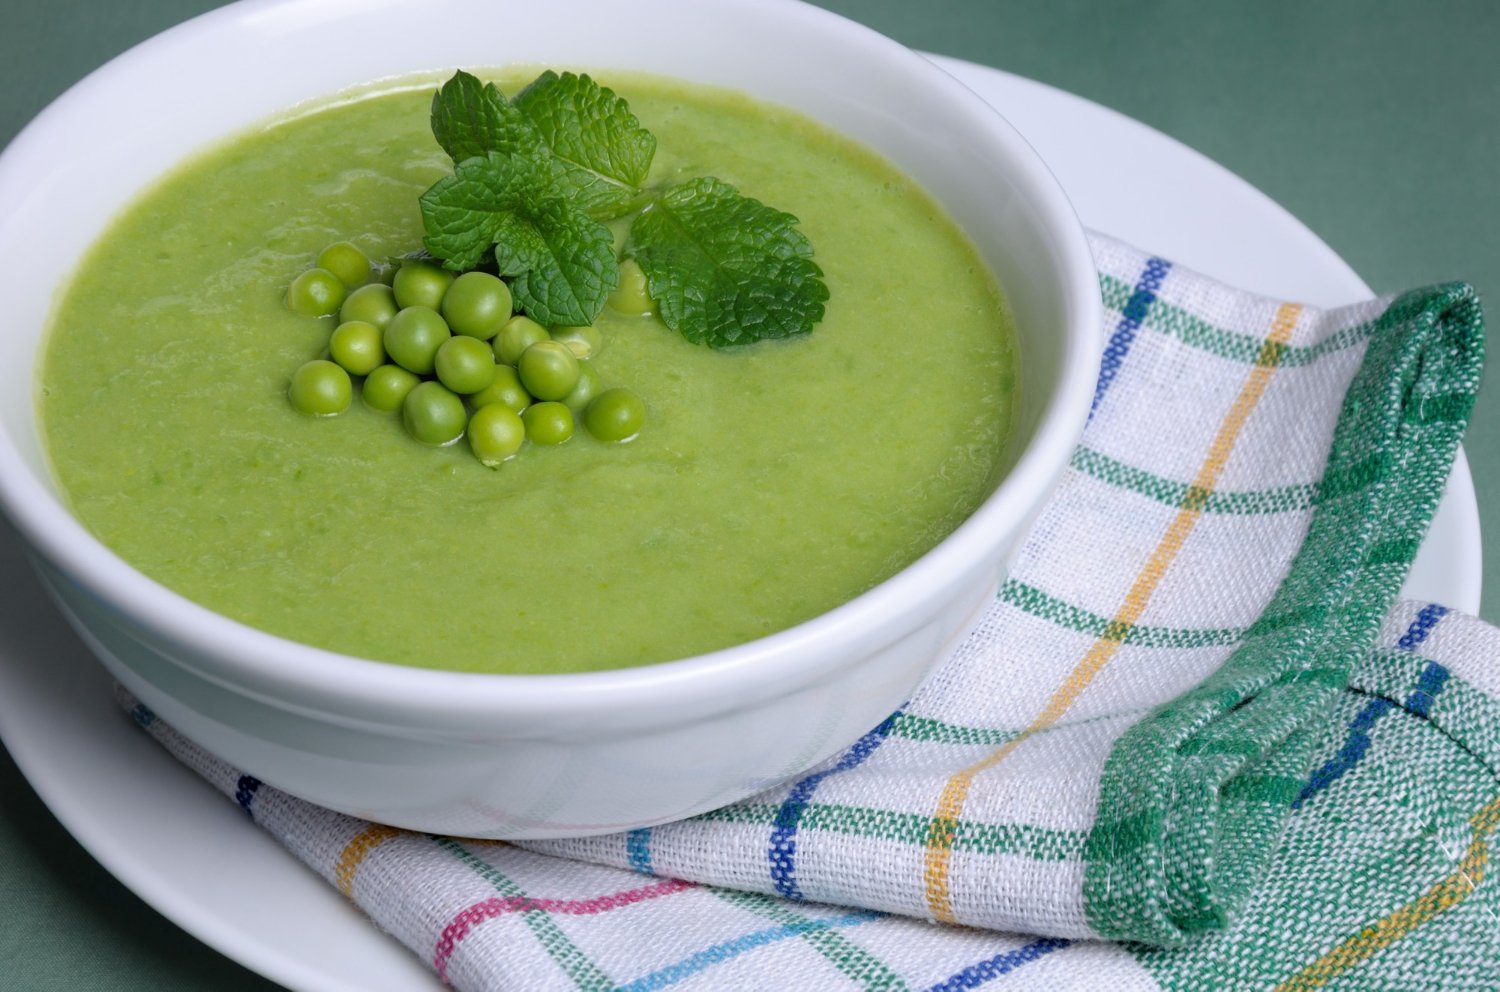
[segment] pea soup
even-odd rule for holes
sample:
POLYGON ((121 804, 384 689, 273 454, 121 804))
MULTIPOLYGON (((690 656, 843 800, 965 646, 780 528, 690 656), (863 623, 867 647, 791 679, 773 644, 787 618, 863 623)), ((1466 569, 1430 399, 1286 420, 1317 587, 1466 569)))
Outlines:
POLYGON ((54 473, 75 515, 104 542, 145 574, 220 613, 283 637, 380 661, 435 668, 514 673, 587 671, 673 660, 753 639, 815 617, 891 576, 947 535, 991 492, 1003 469, 1016 377, 1014 335, 1001 295, 961 232, 919 188, 872 152, 795 113, 732 93, 653 77, 603 76, 659 140, 653 176, 712 175, 799 218, 830 288, 825 317, 810 334, 719 351, 690 343, 654 318, 605 310, 595 324, 601 344, 589 361, 604 383, 630 386, 646 404, 648 426, 626 444, 602 442, 581 431, 564 445, 531 445, 493 469, 460 444, 434 450, 406 437, 395 414, 360 401, 336 419, 305 416, 286 401, 290 372, 325 350, 336 319, 308 317, 286 307, 285 289, 325 245, 348 239, 373 259, 408 252, 423 238, 416 198, 452 166, 429 134, 430 82, 333 101, 249 132, 179 167, 126 210, 87 255, 58 306, 40 374, 40 413, 54 473))

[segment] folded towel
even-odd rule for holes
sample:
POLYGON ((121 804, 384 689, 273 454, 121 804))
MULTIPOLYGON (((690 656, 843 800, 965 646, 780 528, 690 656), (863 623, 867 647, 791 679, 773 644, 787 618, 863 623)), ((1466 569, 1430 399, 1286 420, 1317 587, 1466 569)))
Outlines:
POLYGON ((1069 469, 981 624, 904 706, 836 757, 782 787, 686 821, 606 837, 507 844, 428 836, 364 822, 296 800, 217 761, 127 698, 137 721, 458 988, 972 988, 1000 978, 1028 987, 1175 988, 1500 988, 1500 894, 1484 882, 1490 836, 1500 823, 1500 632, 1436 605, 1394 602, 1439 497, 1480 381, 1482 312, 1470 288, 1452 284, 1326 311, 1245 294, 1098 235, 1092 241, 1106 307, 1103 360, 1089 423, 1069 469))

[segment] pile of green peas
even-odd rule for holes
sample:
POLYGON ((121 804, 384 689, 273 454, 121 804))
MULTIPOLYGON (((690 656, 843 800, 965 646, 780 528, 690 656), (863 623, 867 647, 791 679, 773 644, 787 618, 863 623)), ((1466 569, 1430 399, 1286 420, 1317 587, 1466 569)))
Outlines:
MULTIPOLYGON (((295 409, 312 416, 336 416, 351 407, 356 378, 364 405, 381 412, 398 413, 408 436, 423 444, 441 448, 466 437, 476 459, 492 469, 516 455, 526 443, 555 446, 570 440, 580 419, 590 435, 604 442, 625 442, 637 436, 645 420, 645 405, 636 393, 623 387, 606 388, 590 362, 604 342, 594 326, 548 328, 513 310, 512 294, 504 280, 483 270, 454 274, 430 259, 409 258, 383 273, 351 242, 339 242, 322 250, 315 265, 291 281, 286 304, 298 314, 338 318, 329 340, 327 357, 306 362, 292 374, 287 396, 295 409)), ((610 304, 628 312, 649 313, 643 280, 635 280, 610 304)))

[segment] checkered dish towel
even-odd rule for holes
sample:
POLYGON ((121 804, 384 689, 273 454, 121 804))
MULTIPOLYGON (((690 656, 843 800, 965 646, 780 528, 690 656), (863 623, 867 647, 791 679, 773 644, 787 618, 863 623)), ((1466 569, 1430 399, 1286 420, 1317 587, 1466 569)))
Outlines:
POLYGON ((335 814, 280 793, 216 761, 136 707, 136 719, 458 989, 767 989, 1065 987, 1123 989, 1500 988, 1500 886, 1486 874, 1500 807, 1500 631, 1437 606, 1394 601, 1438 500, 1482 375, 1482 311, 1468 286, 1447 285, 1328 311, 1250 296, 1104 238, 1094 239, 1108 338, 1090 421, 1069 469, 980 627, 903 707, 843 753, 788 784, 691 820, 604 837, 507 845, 404 832, 335 814))

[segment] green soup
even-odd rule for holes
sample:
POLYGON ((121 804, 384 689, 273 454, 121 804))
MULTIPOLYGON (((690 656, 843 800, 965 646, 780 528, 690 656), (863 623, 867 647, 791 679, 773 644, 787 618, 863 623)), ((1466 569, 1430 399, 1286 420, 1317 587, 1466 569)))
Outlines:
POLYGON ((629 444, 603 444, 581 432, 559 448, 530 446, 495 471, 480 465, 463 444, 432 450, 407 439, 396 416, 360 404, 335 419, 299 415, 285 399, 290 372, 325 349, 335 319, 298 316, 283 305, 284 289, 325 244, 350 238, 376 259, 420 245, 419 193, 452 167, 429 134, 430 85, 332 103, 245 134, 179 168, 130 206, 86 257, 58 307, 40 376, 41 415, 54 472, 75 513, 99 538, 147 575, 220 613, 283 637, 355 655, 415 666, 497 672, 588 671, 675 659, 757 638, 821 614, 891 576, 953 530, 992 490, 1002 469, 1016 373, 1013 334, 1000 293, 963 236, 920 189, 873 153, 796 114, 730 93, 646 77, 606 78, 659 140, 654 175, 713 175, 800 219, 832 292, 825 319, 810 335, 720 352, 689 343, 654 319, 604 312, 597 324, 605 343, 593 361, 605 384, 631 386, 648 405, 646 429, 629 444))

